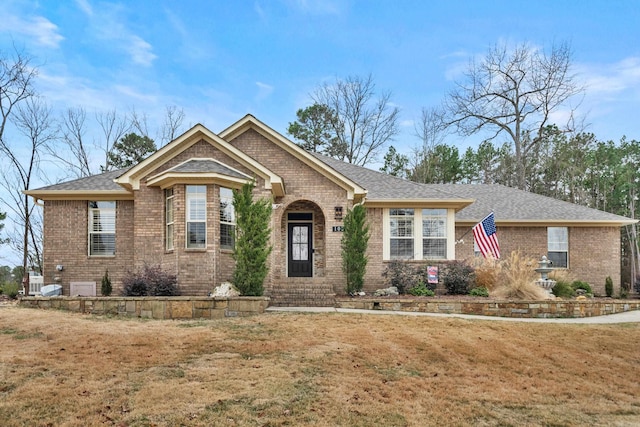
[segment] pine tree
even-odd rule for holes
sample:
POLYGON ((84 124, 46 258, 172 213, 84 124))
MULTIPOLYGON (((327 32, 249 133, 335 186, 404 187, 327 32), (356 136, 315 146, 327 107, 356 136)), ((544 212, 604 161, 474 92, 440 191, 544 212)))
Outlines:
POLYGON ((341 241, 342 253, 342 262, 343 272, 345 273, 347 282, 346 290, 348 294, 353 294, 361 291, 364 283, 364 276, 368 259, 366 253, 369 237, 369 227, 366 220, 366 209, 361 205, 357 205, 351 210, 349 210, 344 220, 344 234, 341 241))
POLYGON ((268 271, 267 260, 272 248, 269 242, 270 238, 270 230, 269 225, 272 209, 270 200, 266 199, 253 200, 252 191, 255 183, 246 184, 239 190, 234 190, 233 202, 236 218, 236 241, 233 256, 236 262, 233 278, 233 283, 243 296, 262 296, 264 291, 263 283, 268 271))

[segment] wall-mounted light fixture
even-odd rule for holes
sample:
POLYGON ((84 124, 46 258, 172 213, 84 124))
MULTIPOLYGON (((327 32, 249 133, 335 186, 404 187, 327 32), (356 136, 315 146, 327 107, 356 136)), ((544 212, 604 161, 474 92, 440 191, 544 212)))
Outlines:
POLYGON ((56 270, 58 271, 62 271, 64 270, 64 266, 62 264, 58 264, 57 266, 56 264, 56 270))
POLYGON ((334 219, 337 220, 342 221, 343 219, 343 207, 341 206, 335 206, 334 209, 334 219))

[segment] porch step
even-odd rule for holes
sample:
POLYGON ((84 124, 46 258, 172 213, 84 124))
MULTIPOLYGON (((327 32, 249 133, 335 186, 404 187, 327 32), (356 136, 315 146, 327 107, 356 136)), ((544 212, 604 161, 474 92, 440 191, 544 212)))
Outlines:
POLYGON ((290 281, 274 284, 266 295, 271 298, 270 305, 282 307, 331 307, 335 306, 335 293, 332 285, 316 281, 306 282, 290 281))

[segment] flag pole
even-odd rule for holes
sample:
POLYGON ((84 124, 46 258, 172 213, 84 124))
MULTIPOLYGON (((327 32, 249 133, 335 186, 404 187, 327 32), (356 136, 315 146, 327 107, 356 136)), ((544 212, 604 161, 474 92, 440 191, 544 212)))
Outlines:
POLYGON ((494 213, 493 210, 488 214, 481 220, 476 223, 459 238, 461 239, 457 239, 456 242, 457 243, 462 243, 465 236, 471 232, 475 226, 483 221, 492 214, 494 213))

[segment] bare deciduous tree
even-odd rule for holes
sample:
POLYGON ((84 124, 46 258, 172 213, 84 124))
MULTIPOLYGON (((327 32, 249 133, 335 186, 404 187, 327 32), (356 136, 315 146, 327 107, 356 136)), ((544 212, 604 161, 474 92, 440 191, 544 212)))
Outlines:
POLYGON ((0 142, 6 147, 4 139, 6 125, 14 108, 22 102, 34 95, 34 90, 32 85, 33 81, 37 74, 37 70, 30 65, 31 58, 22 52, 16 50, 13 58, 8 57, 2 52, 0 52, 0 112, 1 116, 0 129, 0 142))
MULTIPOLYGON (((103 133, 104 139, 102 149, 104 152, 104 163, 101 167, 101 171, 104 172, 112 170, 112 165, 110 165, 108 154, 112 151, 113 145, 123 137, 131 128, 131 123, 126 116, 120 116, 115 109, 105 112, 96 113, 96 119, 103 133)), ((132 118, 132 122, 137 121, 132 118)), ((138 126, 142 123, 138 121, 138 126)))
POLYGON ((178 109, 176 105, 166 106, 165 116, 160 131, 160 146, 164 146, 169 142, 175 139, 180 133, 185 118, 185 114, 182 108, 178 109))
POLYGON ((419 182, 429 182, 425 179, 432 174, 431 168, 434 163, 429 161, 429 157, 433 154, 435 148, 443 143, 447 127, 444 120, 444 111, 440 108, 422 108, 420 120, 415 126, 415 134, 421 141, 421 145, 412 149, 413 154, 410 161, 411 176, 419 182))
POLYGON ((33 212, 35 205, 30 202, 30 197, 23 193, 31 188, 32 181, 39 171, 40 156, 43 148, 57 137, 55 125, 51 117, 51 111, 44 101, 36 97, 31 97, 26 99, 24 104, 19 106, 13 121, 17 129, 25 138, 18 144, 11 145, 3 143, 0 148, 9 163, 12 173, 6 175, 2 183, 12 201, 3 200, 14 212, 14 222, 23 230, 22 237, 23 266, 26 270, 32 261, 37 259, 37 265, 40 266, 41 260, 41 241, 36 236, 32 219, 33 212))
MULTIPOLYGON (((26 102, 34 96, 33 81, 37 74, 37 69, 32 67, 30 63, 32 58, 20 51, 15 50, 13 57, 7 56, 4 52, 0 52, 0 152, 9 164, 7 168, 2 168, 2 183, 8 185, 7 177, 14 174, 24 182, 26 178, 24 170, 21 163, 22 155, 18 153, 18 147, 14 144, 9 143, 6 133, 7 125, 13 117, 14 109, 19 108, 22 103, 26 102)), ((17 197, 20 202, 26 201, 27 205, 26 210, 19 209, 20 204, 7 203, 7 200, 1 200, 11 209, 15 209, 20 212, 30 213, 27 196, 22 197, 21 193, 13 193, 10 197, 17 197)), ((27 272, 27 257, 28 249, 25 247, 23 261, 23 271, 27 272)), ((25 236, 29 236, 28 221, 25 224, 25 236)))
POLYGON ((489 139, 505 134, 514 145, 517 173, 518 188, 526 189, 525 167, 529 153, 540 141, 544 136, 544 129, 553 123, 552 115, 559 112, 563 108, 567 108, 568 119, 565 125, 554 123, 564 131, 573 122, 572 118, 575 107, 567 106, 569 99, 583 91, 570 71, 572 51, 567 43, 552 46, 549 54, 528 44, 522 44, 511 50, 506 45, 494 46, 480 62, 471 61, 464 80, 456 83, 456 87, 449 94, 445 102, 449 125, 454 126, 459 133, 467 136, 483 130, 489 130, 494 133, 489 139))
POLYGON ((61 141, 65 149, 62 151, 55 141, 46 146, 48 154, 67 168, 77 178, 84 177, 92 175, 90 154, 92 149, 85 140, 86 128, 86 112, 83 108, 80 107, 76 108, 68 108, 63 114, 60 127, 61 141))
POLYGON ((314 92, 311 96, 315 103, 325 105, 334 111, 337 120, 332 121, 337 139, 337 143, 327 151, 329 155, 353 164, 364 165, 374 161, 380 150, 399 133, 398 122, 399 108, 391 106, 391 92, 384 92, 375 100, 375 84, 371 75, 365 78, 354 76, 348 77, 344 80, 337 79, 333 84, 325 83, 314 92))

